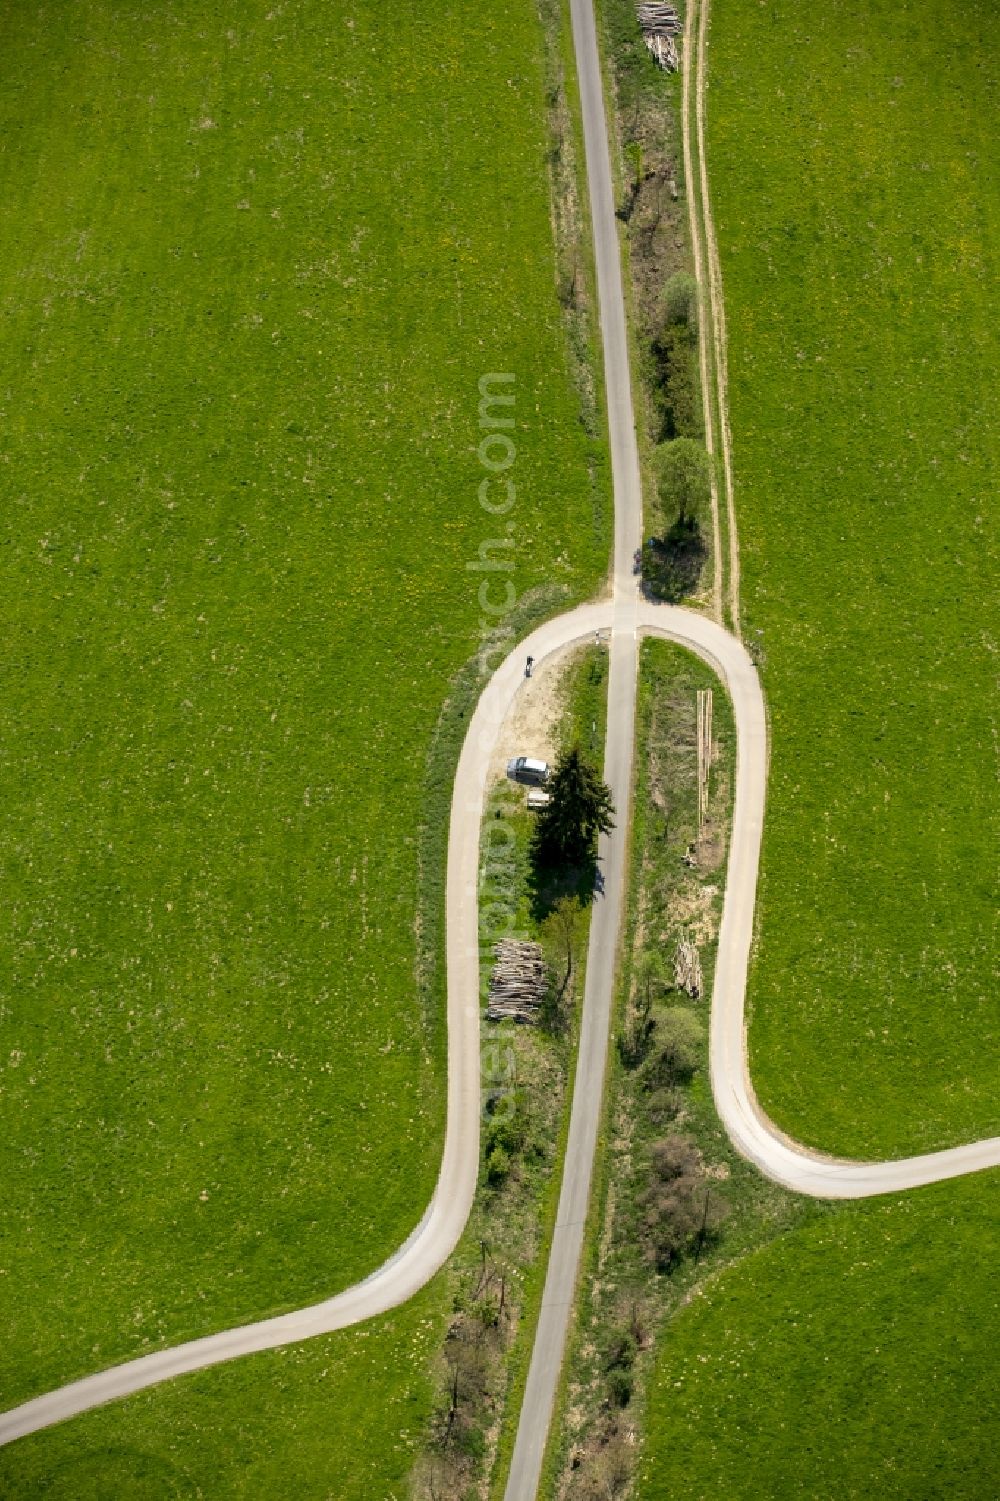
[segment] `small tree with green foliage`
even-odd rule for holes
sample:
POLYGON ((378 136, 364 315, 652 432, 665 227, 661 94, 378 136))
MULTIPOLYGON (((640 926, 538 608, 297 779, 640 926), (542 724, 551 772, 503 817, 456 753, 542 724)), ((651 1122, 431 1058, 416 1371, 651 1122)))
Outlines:
POLYGON ((657 1048, 649 1066, 649 1082, 656 1088, 688 1083, 698 1068, 701 1060, 705 1034, 704 1027, 697 1017, 683 1007, 673 1007, 665 1011, 658 1020, 656 1034, 657 1048))
POLYGON ((698 295, 696 282, 683 272, 668 281, 652 323, 649 349, 660 439, 700 436, 703 430, 697 353, 698 331, 698 295))
POLYGON ((501 1102, 488 1102, 482 1147, 487 1181, 493 1188, 501 1185, 508 1177, 516 1161, 523 1155, 528 1144, 528 1123, 525 1112, 516 1095, 506 1095, 501 1102))
POLYGON ((566 895, 559 898, 540 926, 540 936, 550 977, 550 989, 544 1013, 544 1020, 554 1031, 562 1028, 572 993, 571 984, 577 961, 577 952, 583 933, 583 920, 584 910, 578 897, 566 895))
POLYGON ((669 278, 663 290, 660 305, 663 326, 682 325, 691 333, 696 333, 698 325, 698 286, 693 276, 686 272, 680 270, 669 278))
POLYGON ((642 555, 642 571, 644 584, 654 596, 667 602, 675 603, 692 594, 698 585, 708 550, 697 519, 688 513, 681 513, 663 538, 652 538, 644 545, 642 555))
POLYGON ((681 437, 660 445, 657 450, 656 459, 658 495, 664 518, 683 512, 696 516, 704 515, 710 506, 711 486, 711 458, 703 444, 691 438, 681 437))
POLYGON ((612 796, 596 767, 586 760, 579 745, 560 755, 548 787, 550 802, 539 814, 533 838, 533 856, 538 863, 551 866, 578 867, 592 859, 598 834, 609 832, 614 826, 612 796))
POLYGON ((666 518, 673 516, 671 524, 646 543, 643 550, 643 575, 646 586, 657 597, 674 603, 690 594, 697 588, 708 551, 703 535, 701 521, 709 509, 711 492, 711 459, 703 445, 689 438, 678 438, 661 446, 658 452, 658 491, 662 527, 666 527, 666 518))

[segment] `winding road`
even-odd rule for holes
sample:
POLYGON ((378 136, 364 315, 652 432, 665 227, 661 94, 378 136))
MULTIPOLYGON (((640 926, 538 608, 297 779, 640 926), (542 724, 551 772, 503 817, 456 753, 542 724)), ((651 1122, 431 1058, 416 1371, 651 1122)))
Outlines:
POLYGON ((797 1191, 821 1197, 850 1198, 890 1193, 1000 1164, 1000 1138, 898 1161, 862 1163, 823 1158, 788 1141, 758 1108, 747 1072, 744 1007, 766 789, 768 746, 765 706, 756 670, 740 642, 709 617, 641 599, 630 566, 641 532, 641 503, 620 267, 597 44, 590 0, 572 0, 596 255, 615 495, 615 557, 613 598, 588 604, 540 626, 490 678, 472 718, 457 768, 451 809, 446 893, 447 919, 448 1108, 445 1144, 436 1190, 420 1224, 393 1257, 364 1281, 316 1305, 159 1351, 68 1384, 0 1415, 1 1444, 165 1380, 248 1354, 348 1327, 397 1306, 421 1288, 447 1260, 464 1229, 477 1184, 480 1116, 478 878, 480 824, 491 756, 521 680, 525 653, 539 661, 601 631, 611 633, 606 773, 618 810, 617 828, 600 845, 605 890, 594 909, 573 1105, 558 1215, 510 1478, 507 1501, 531 1501, 535 1494, 577 1283, 603 1093, 615 962, 621 925, 630 802, 638 639, 644 634, 660 635, 692 649, 714 668, 732 698, 737 732, 737 771, 732 835, 711 1014, 711 1078, 718 1111, 737 1148, 774 1179, 797 1191))

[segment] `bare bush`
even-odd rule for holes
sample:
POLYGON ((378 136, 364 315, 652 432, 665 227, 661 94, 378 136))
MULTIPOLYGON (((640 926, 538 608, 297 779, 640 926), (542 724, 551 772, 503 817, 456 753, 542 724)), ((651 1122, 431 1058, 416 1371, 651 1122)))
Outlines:
POLYGON ((690 1139, 675 1133, 655 1143, 650 1152, 651 1182, 639 1200, 643 1215, 643 1237, 647 1257, 660 1271, 668 1271, 692 1251, 699 1254, 704 1246, 716 1237, 727 1212, 725 1201, 706 1179, 701 1153, 690 1139))

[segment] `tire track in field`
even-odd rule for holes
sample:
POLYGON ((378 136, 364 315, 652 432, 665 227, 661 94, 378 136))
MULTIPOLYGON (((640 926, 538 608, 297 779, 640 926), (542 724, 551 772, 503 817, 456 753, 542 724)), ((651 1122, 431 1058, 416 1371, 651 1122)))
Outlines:
MULTIPOLYGON (((691 114, 692 76, 696 69, 695 59, 697 53, 696 32, 697 0, 689 0, 686 16, 682 62, 682 147, 690 236, 696 283, 699 290, 698 351, 706 450, 713 459, 715 448, 711 377, 706 330, 712 319, 708 278, 705 269, 697 202, 696 182, 693 165, 690 120, 691 114)), ((716 464, 710 464, 710 494, 713 560, 712 612, 715 619, 723 622, 723 565, 719 500, 716 464)))
MULTIPOLYGON (((709 0, 689 0, 685 28, 682 129, 692 242, 697 279, 703 290, 702 301, 707 314, 699 331, 700 354, 707 448, 711 455, 715 450, 715 415, 711 393, 714 389, 727 524, 727 554, 724 567, 721 549, 718 496, 713 465, 713 530, 720 590, 722 574, 727 571, 726 597, 733 633, 740 638, 740 567, 732 466, 732 446, 728 399, 727 331, 720 259, 709 190, 705 138, 705 115, 709 0), (692 92, 694 97, 693 111, 698 161, 698 189, 692 173, 692 92), (709 344, 714 381, 708 380, 709 344)), ((720 596, 718 618, 722 619, 720 596)))

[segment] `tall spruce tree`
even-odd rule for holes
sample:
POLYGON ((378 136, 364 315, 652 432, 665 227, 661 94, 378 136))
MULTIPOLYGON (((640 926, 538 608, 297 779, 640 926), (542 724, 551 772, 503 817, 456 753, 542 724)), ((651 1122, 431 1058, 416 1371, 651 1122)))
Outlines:
POLYGON ((609 832, 614 826, 614 809, 610 792, 596 768, 585 759, 579 746, 575 745, 560 756, 547 789, 552 799, 539 815, 534 838, 535 858, 548 865, 580 866, 593 856, 597 834, 609 832))

